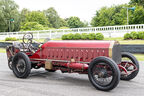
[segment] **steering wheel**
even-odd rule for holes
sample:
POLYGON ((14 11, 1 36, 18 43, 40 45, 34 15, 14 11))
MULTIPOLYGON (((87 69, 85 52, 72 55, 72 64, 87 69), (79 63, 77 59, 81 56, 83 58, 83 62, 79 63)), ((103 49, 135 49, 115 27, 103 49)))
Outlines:
POLYGON ((31 33, 26 33, 23 37, 23 43, 24 47, 30 49, 31 43, 32 45, 33 34, 31 33))

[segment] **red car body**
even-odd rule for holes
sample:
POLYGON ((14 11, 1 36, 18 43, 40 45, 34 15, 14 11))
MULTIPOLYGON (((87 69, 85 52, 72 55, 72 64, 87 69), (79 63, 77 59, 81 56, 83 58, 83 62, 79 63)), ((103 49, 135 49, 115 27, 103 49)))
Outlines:
POLYGON ((49 71, 49 72, 53 72, 57 70, 61 70, 64 74, 64 72, 75 73, 73 72, 84 74, 88 74, 89 78, 91 82, 94 87, 100 90, 104 90, 105 91, 110 90, 116 87, 120 79, 120 78, 124 80, 128 80, 132 79, 137 75, 139 68, 138 62, 134 56, 130 56, 133 54, 127 53, 121 53, 121 49, 120 44, 116 41, 48 41, 39 47, 35 48, 31 45, 28 47, 24 47, 26 46, 22 43, 21 43, 7 47, 7 54, 8 58, 9 66, 13 71, 17 78, 24 78, 28 77, 29 74, 31 69, 33 68, 37 69, 42 67, 49 71), (103 79, 101 78, 105 79, 112 78, 110 82, 107 85, 104 81, 105 85, 99 82, 103 82, 98 79, 103 79), (126 61, 122 61, 123 56, 124 57, 128 57, 132 62, 126 61), (132 70, 128 69, 129 67, 133 67, 132 70))

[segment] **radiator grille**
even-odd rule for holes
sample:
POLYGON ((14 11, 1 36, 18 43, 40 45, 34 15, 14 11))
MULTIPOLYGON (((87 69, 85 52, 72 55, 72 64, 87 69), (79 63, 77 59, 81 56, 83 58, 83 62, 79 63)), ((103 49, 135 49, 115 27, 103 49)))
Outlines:
POLYGON ((112 59, 118 64, 122 63, 121 62, 121 48, 120 44, 114 44, 112 51, 112 59))

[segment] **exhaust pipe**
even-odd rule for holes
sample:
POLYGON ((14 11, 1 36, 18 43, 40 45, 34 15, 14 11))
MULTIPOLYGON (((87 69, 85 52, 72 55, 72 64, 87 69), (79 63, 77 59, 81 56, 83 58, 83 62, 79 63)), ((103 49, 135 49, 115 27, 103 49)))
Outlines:
POLYGON ((73 69, 77 69, 82 70, 87 70, 89 65, 87 64, 80 63, 76 63, 70 62, 72 63, 67 63, 63 66, 73 69))

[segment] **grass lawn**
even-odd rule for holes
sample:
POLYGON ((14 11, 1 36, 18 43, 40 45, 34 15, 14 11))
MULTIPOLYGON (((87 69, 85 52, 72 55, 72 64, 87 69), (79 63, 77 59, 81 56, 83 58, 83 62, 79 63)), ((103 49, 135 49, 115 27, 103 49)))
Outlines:
POLYGON ((122 44, 144 44, 144 40, 122 40, 124 41, 119 41, 121 45, 122 44))
POLYGON ((115 40, 120 42, 120 44, 144 44, 144 40, 123 40, 123 38, 122 37, 118 37, 116 38, 104 38, 104 40, 115 40))
POLYGON ((5 53, 6 51, 6 49, 2 48, 0 48, 0 53, 5 53))
POLYGON ((144 54, 134 54, 134 55, 138 60, 139 61, 144 61, 144 54))

